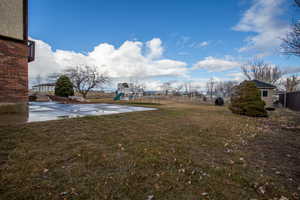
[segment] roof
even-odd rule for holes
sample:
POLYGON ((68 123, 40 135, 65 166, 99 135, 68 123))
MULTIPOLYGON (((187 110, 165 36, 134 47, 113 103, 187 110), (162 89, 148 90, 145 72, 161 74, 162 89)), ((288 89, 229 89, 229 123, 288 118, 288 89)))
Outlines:
POLYGON ((274 89, 277 87, 273 85, 262 81, 256 80, 255 80, 250 81, 255 83, 257 88, 273 89, 274 89))
POLYGON ((55 83, 44 83, 46 84, 41 84, 35 85, 32 87, 36 87, 47 86, 54 86, 57 84, 55 83))

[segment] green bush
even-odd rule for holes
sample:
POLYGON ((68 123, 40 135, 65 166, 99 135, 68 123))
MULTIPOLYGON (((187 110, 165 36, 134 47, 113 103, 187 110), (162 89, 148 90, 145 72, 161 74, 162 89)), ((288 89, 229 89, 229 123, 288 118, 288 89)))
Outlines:
POLYGON ((55 95, 57 96, 64 97, 73 96, 74 94, 73 85, 68 77, 64 75, 60 76, 56 83, 55 90, 55 95))
POLYGON ((229 107, 229 108, 232 112, 237 114, 255 117, 266 117, 267 113, 264 107, 265 107, 265 102, 261 99, 261 95, 260 91, 253 82, 249 81, 244 81, 238 86, 233 90, 235 90, 231 98, 231 103, 229 107))

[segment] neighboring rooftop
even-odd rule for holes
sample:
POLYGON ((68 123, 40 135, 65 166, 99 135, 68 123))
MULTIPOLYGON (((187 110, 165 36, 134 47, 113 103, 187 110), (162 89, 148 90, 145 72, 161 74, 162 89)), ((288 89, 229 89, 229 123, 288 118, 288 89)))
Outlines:
POLYGON ((273 85, 262 81, 257 80, 253 80, 251 81, 255 83, 257 88, 263 88, 270 89, 274 89, 277 87, 273 85))

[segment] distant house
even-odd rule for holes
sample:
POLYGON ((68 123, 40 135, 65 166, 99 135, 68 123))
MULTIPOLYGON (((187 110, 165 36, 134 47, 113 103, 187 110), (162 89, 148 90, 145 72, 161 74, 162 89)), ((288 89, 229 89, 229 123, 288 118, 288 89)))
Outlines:
POLYGON ((273 105, 273 97, 275 94, 276 85, 275 87, 274 85, 261 81, 257 80, 253 80, 250 82, 254 82, 256 86, 261 92, 261 97, 264 102, 265 100, 266 106, 267 107, 272 107, 273 105))
POLYGON ((55 90, 55 85, 57 84, 53 83, 47 83, 45 84, 39 84, 32 87, 32 91, 34 92, 49 93, 54 92, 55 90))

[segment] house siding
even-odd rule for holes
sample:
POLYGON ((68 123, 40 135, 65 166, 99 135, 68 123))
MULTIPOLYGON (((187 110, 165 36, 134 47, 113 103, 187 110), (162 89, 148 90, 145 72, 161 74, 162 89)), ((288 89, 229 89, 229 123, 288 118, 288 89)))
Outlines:
POLYGON ((24 1, 22 0, 1 0, 0 3, 0 35, 6 36, 8 37, 17 39, 22 40, 24 39, 24 14, 26 13, 23 13, 24 7, 24 1))
POLYGON ((273 107, 273 100, 274 90, 272 89, 260 89, 261 93, 261 99, 266 103, 266 107, 273 107), (268 91, 268 95, 267 97, 263 97, 263 91, 268 91))

